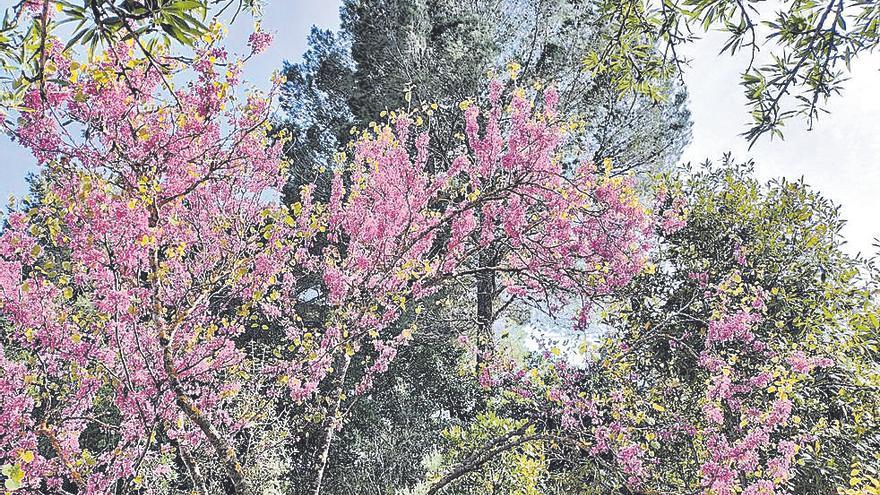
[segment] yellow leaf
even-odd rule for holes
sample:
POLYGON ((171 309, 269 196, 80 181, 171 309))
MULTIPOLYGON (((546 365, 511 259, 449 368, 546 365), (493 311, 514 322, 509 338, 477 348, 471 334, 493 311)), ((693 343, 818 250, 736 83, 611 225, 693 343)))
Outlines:
POLYGON ((610 174, 612 170, 613 166, 613 160, 610 158, 605 158, 603 161, 604 172, 607 174, 610 174))

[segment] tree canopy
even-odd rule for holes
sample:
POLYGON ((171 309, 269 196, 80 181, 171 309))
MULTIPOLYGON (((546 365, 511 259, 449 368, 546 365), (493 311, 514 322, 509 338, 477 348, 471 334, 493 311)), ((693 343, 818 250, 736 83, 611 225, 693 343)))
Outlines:
MULTIPOLYGON (((343 3, 341 33, 314 31, 304 63, 286 66, 267 91, 244 88, 243 67, 271 43, 271 35, 255 28, 241 57, 226 45, 219 16, 248 2, 20 2, 4 47, 29 53, 26 65, 9 65, 3 129, 40 163, 29 196, 11 205, 0 230, 0 471, 6 493, 115 494, 554 494, 847 495, 880 493, 880 278, 874 262, 845 254, 840 209, 802 181, 757 181, 752 162, 675 166, 690 129, 684 100, 662 43, 649 37, 668 24, 640 26, 644 50, 626 36, 654 11, 636 4, 568 1, 459 2, 375 0, 343 3), (89 9, 86 21, 68 33, 55 26, 89 9), (628 10, 622 25, 602 23, 619 6, 628 10), (650 59, 652 74, 622 75, 650 59), (582 61, 606 49, 586 73, 582 61), (614 75, 600 65, 621 56, 614 75)), ((658 7, 663 20, 686 14, 709 25, 733 14, 707 12, 726 3, 685 8, 669 1, 658 7)))
MULTIPOLYGON (((588 75, 579 62, 607 38, 607 29, 591 2, 551 1, 469 2, 398 0, 393 1, 345 1, 341 9, 342 28, 338 33, 313 29, 303 63, 285 65, 281 99, 286 123, 295 141, 288 155, 294 163, 288 195, 295 195, 300 185, 311 181, 332 163, 332 151, 348 142, 352 126, 364 127, 397 109, 419 109, 432 117, 427 121, 437 157, 442 149, 455 149, 464 130, 456 118, 461 102, 485 97, 486 73, 514 71, 522 85, 554 85, 560 95, 560 109, 574 125, 584 127, 578 138, 580 147, 597 163, 613 157, 615 172, 658 169, 673 165, 691 134, 684 89, 670 79, 650 95, 622 95, 606 75, 588 75)), ((434 164, 439 168, 448 167, 454 156, 447 154, 447 159, 434 164)))

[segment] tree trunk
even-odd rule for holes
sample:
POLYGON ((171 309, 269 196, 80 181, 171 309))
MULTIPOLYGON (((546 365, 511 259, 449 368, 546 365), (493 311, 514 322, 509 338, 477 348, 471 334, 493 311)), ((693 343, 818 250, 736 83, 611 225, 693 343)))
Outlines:
POLYGON ((334 390, 334 403, 330 412, 324 423, 323 430, 324 433, 319 451, 319 455, 315 462, 313 484, 310 491, 311 495, 320 495, 325 472, 328 463, 330 448, 336 432, 339 428, 341 420, 340 414, 346 377, 351 363, 351 356, 346 353, 342 360, 341 366, 334 390))
POLYGON ((178 406, 185 415, 199 427, 216 453, 224 467, 232 483, 235 494, 240 495, 246 495, 248 492, 242 467, 239 461, 234 447, 202 412, 195 403, 185 392, 180 382, 174 365, 170 342, 167 331, 164 324, 159 337, 163 353, 163 366, 178 406))
MULTIPOLYGON (((162 285, 159 273, 159 249, 153 248, 150 254, 150 271, 155 280, 153 299, 153 306, 154 316, 158 331, 158 338, 162 353, 163 367, 171 390, 174 394, 177 405, 187 418, 197 425, 206 437, 222 464, 233 486, 233 490, 236 495, 245 495, 249 493, 241 464, 233 445, 222 434, 186 393, 180 381, 174 362, 172 344, 173 329, 164 318, 164 308, 162 304, 162 285)), ((151 228, 157 227, 159 223, 159 211, 154 197, 148 223, 151 228)))
MULTIPOLYGON (((493 333, 494 313, 494 308, 493 304, 496 287, 495 273, 491 270, 479 271, 476 275, 477 303, 477 342, 480 350, 486 350, 490 351, 494 349, 494 337, 493 333)), ((481 268, 487 268, 493 266, 495 262, 495 256, 490 252, 485 252, 480 254, 479 264, 481 268)))

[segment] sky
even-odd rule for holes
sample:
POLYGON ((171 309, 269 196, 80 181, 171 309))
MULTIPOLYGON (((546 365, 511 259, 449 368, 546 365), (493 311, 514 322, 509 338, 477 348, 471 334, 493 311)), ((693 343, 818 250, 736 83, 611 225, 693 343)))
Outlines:
MULTIPOLYGON (((724 152, 730 151, 739 160, 754 159, 759 178, 786 177, 793 180, 801 178, 840 206, 843 217, 849 221, 844 231, 850 253, 873 254, 872 240, 880 235, 880 166, 880 99, 875 88, 880 88, 880 53, 858 60, 842 95, 832 99, 828 107, 831 115, 823 115, 810 132, 801 121, 792 121, 786 126, 785 141, 763 138, 750 150, 740 134, 747 124, 746 101, 739 85, 739 74, 745 60, 717 55, 725 37, 715 33, 710 33, 684 51, 693 60, 684 77, 690 96, 690 108, 694 124, 692 142, 684 151, 683 161, 701 162, 707 159, 719 160, 724 152)), ((250 63, 245 72, 246 79, 259 87, 267 87, 272 72, 278 68, 282 60, 298 61, 306 48, 308 33, 313 25, 323 28, 338 29, 338 1, 331 0, 269 0, 264 12, 263 29, 276 35, 273 46, 250 63)), ((0 199, 26 193, 25 175, 36 168, 30 154, 2 135, 0 139, 0 199)), ((240 19, 232 28, 228 41, 232 47, 242 50, 252 23, 249 19, 240 19)), ((3 10, 11 4, 11 0, 0 0, 3 10)))
POLYGON ((876 53, 858 60, 842 94, 829 100, 827 115, 822 115, 810 131, 804 121, 792 119, 784 127, 785 140, 763 137, 749 151, 747 142, 740 136, 749 120, 745 98, 739 85, 739 73, 746 64, 746 54, 732 59, 729 55, 717 56, 725 37, 719 33, 710 33, 683 52, 692 60, 689 69, 683 72, 690 98, 693 126, 692 143, 685 149, 682 161, 701 162, 707 159, 719 160, 729 150, 739 162, 751 158, 756 162, 756 173, 764 180, 782 176, 794 180, 804 177, 805 182, 841 207, 841 214, 848 222, 844 229, 848 252, 868 255, 877 252, 872 246, 874 238, 880 237, 880 131, 880 54, 876 53))

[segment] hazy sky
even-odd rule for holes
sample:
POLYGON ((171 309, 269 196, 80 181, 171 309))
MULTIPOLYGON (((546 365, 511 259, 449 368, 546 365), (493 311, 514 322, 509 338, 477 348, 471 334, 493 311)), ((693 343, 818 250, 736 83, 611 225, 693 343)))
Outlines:
MULTIPOLYGON (((732 151, 737 159, 753 158, 757 163, 758 174, 765 179, 782 176, 794 179, 801 177, 842 207, 843 216, 849 221, 845 231, 851 252, 872 253, 872 239, 880 236, 880 169, 880 96, 876 93, 880 85, 880 54, 859 60, 842 96, 833 99, 829 107, 831 114, 822 116, 813 130, 809 131, 799 122, 788 123, 785 141, 762 139, 750 150, 738 134, 744 130, 747 119, 745 100, 738 84, 741 61, 716 56, 722 36, 709 35, 686 51, 693 61, 685 76, 694 124, 692 144, 685 150, 683 160, 699 162, 709 158, 718 160, 725 151, 732 151)), ((265 87, 270 75, 284 59, 298 60, 306 47, 306 38, 312 25, 334 29, 338 27, 338 2, 329 0, 269 0, 262 26, 277 36, 274 45, 249 65, 245 77, 254 84, 265 87)), ((5 135, 0 137, 0 198, 25 192, 25 174, 35 168, 30 154, 11 143, 5 135)), ((231 46, 243 47, 250 20, 242 19, 230 35, 231 46)), ((0 4, 5 10, 10 0, 0 0, 0 4)))

